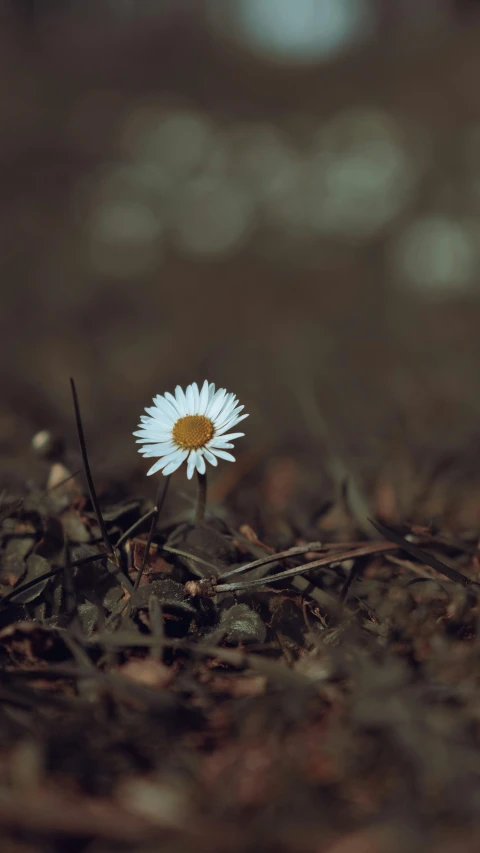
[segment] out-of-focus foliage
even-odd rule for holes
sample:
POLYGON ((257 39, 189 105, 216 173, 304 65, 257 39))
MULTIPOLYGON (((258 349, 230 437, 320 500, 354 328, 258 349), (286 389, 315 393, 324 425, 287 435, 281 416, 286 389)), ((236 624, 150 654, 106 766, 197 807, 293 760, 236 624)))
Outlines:
POLYGON ((1 44, 0 166, 2 178, 2 369, 5 387, 0 406, 0 446, 23 445, 33 429, 71 422, 67 377, 73 372, 81 389, 88 429, 107 466, 135 466, 134 450, 126 444, 141 405, 173 383, 209 378, 235 387, 253 411, 252 437, 270 447, 311 442, 315 432, 305 399, 312 400, 347 455, 376 456, 403 417, 415 434, 433 436, 440 447, 468 440, 478 426, 478 343, 479 121, 474 80, 479 72, 480 38, 474 6, 444 1, 383 3, 366 0, 329 0, 205 2, 67 2, 25 0, 5 7, 1 44))

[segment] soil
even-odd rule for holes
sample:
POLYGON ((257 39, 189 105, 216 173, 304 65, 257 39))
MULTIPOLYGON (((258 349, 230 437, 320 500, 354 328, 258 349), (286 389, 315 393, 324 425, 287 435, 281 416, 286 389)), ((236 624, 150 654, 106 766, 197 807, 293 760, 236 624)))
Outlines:
POLYGON ((351 500, 348 488, 299 512, 278 509, 278 483, 284 478, 283 500, 289 505, 296 462, 285 459, 258 465, 239 481, 221 506, 213 499, 201 527, 192 526, 193 509, 171 512, 184 475, 175 478, 158 516, 154 502, 116 487, 99 492, 100 518, 82 486, 82 475, 74 475, 59 461, 42 462, 47 486, 3 494, 1 511, 0 638, 1 667, 0 750, 2 770, 0 817, 5 850, 36 851, 217 851, 271 850, 340 853, 349 851, 476 850, 480 841, 479 615, 480 551, 477 534, 452 523, 445 511, 429 526, 400 521, 394 487, 383 482, 371 494, 376 518, 371 523, 351 500), (237 505, 247 501, 253 528, 237 505))

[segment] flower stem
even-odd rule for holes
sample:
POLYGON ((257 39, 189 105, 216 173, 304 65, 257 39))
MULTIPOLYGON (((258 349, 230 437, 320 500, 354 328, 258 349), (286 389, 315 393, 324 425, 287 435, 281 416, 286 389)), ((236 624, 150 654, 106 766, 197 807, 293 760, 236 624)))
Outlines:
POLYGON ((204 520, 206 503, 207 489, 207 478, 205 473, 201 474, 197 472, 198 489, 197 494, 197 502, 195 518, 195 526, 200 526, 204 520))

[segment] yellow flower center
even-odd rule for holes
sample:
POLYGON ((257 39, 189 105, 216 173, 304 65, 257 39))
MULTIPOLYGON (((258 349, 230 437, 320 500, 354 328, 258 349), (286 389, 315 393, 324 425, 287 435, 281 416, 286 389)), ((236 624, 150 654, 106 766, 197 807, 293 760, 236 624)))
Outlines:
POLYGON ((213 437, 214 429, 212 421, 204 415, 188 415, 179 419, 174 425, 172 435, 175 442, 183 449, 196 449, 202 447, 213 437))

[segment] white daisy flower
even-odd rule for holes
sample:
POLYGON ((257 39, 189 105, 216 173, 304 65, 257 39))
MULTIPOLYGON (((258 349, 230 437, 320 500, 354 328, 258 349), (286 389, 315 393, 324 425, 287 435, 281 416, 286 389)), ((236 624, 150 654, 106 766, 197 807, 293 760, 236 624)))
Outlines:
POLYGON ((142 416, 138 431, 133 433, 141 446, 138 451, 145 457, 159 457, 146 474, 151 475, 163 469, 165 477, 171 474, 187 460, 187 477, 191 479, 195 470, 202 475, 206 470, 206 462, 216 466, 219 458, 235 462, 235 457, 226 451, 234 446, 231 441, 245 434, 237 432, 227 432, 249 415, 241 413, 245 406, 239 406, 235 396, 224 389, 215 390, 215 384, 205 381, 201 389, 194 383, 188 386, 185 391, 180 386, 176 387, 174 396, 168 392, 154 398, 154 407, 144 409, 148 416, 142 416))

